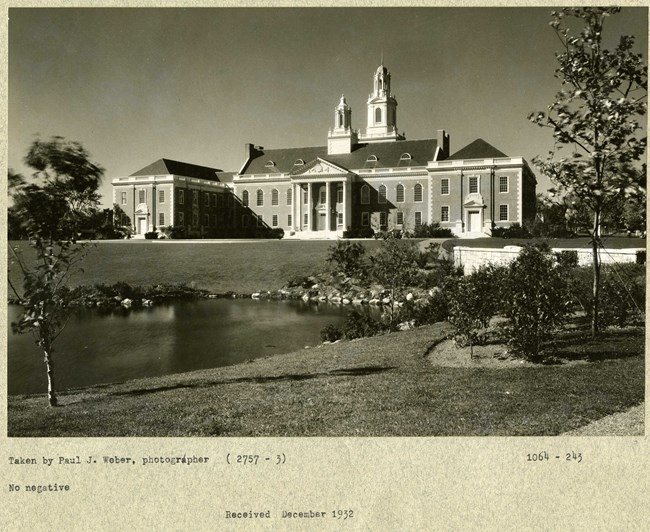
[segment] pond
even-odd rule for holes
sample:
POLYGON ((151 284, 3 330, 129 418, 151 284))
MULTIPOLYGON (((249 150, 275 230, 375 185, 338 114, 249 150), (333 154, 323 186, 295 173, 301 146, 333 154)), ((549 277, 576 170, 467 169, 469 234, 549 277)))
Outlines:
MULTIPOLYGON (((320 305, 298 301, 213 299, 178 303, 139 310, 120 310, 104 315, 90 309, 75 315, 55 343, 55 369, 56 389, 62 389, 225 366, 264 356, 288 352, 320 343, 320 330, 329 323, 342 326, 351 306, 320 305)), ((21 308, 10 304, 8 315, 8 394, 44 393, 47 387, 44 360, 30 334, 14 335, 9 324, 19 316, 21 308)))

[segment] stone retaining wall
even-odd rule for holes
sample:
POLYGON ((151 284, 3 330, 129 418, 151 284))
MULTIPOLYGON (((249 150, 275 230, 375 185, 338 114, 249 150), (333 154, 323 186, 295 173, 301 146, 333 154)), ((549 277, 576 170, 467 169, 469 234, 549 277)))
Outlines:
MULTIPOLYGON (((489 263, 505 265, 515 259, 522 248, 519 246, 506 246, 503 248, 482 248, 462 246, 455 246, 453 250, 454 263, 458 266, 462 266, 466 275, 471 273, 481 266, 489 263)), ((617 263, 636 263, 637 251, 645 251, 645 248, 635 248, 633 249, 600 250, 600 259, 602 264, 617 263)), ((580 266, 586 266, 591 265, 592 261, 591 249, 583 248, 553 248, 553 252, 568 251, 577 251, 578 255, 578 262, 580 266)))

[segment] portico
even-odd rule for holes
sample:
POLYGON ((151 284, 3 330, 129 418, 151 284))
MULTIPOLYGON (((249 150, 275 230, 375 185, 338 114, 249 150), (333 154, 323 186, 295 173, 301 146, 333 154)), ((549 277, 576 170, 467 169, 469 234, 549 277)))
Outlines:
POLYGON ((343 232, 350 224, 352 203, 351 198, 351 182, 353 175, 345 169, 322 159, 318 158, 291 174, 292 197, 296 199, 292 203, 292 225, 291 230, 294 234, 289 236, 300 238, 331 238, 335 236, 342 236, 343 232))

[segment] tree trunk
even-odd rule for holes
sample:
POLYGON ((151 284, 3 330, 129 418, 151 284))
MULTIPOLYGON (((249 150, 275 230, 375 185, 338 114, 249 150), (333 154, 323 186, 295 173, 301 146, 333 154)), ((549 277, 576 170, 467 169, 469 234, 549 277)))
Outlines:
POLYGON ((54 365, 52 355, 52 351, 51 347, 48 343, 43 346, 44 356, 44 360, 46 367, 47 376, 48 380, 48 401, 50 407, 54 407, 58 406, 58 403, 55 390, 54 379, 54 365))
POLYGON ((592 296, 592 316, 591 331, 594 338, 599 334, 599 300, 600 278, 600 263, 598 253, 599 249, 600 233, 599 235, 600 227, 599 214, 595 212, 594 219, 594 226, 592 236, 592 255, 593 273, 592 296))

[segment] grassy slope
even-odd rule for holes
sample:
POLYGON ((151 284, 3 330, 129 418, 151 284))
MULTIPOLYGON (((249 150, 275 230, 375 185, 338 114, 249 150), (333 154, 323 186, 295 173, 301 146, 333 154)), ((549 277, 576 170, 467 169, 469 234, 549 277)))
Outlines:
MULTIPOLYGON (((160 283, 195 283, 196 287, 218 292, 231 291, 249 293, 259 290, 273 290, 281 288, 290 279, 320 271, 324 268, 328 248, 333 243, 326 241, 286 241, 268 240, 232 243, 221 242, 141 241, 99 242, 89 252, 83 263, 84 273, 73 278, 72 284, 114 283, 120 281, 135 285, 148 285, 160 283)), ((12 281, 20 282, 15 267, 10 273, 12 281)), ((363 242, 369 248, 377 246, 378 241, 363 242)), ((25 243, 21 243, 21 248, 29 249, 25 243)))
POLYGON ((207 435, 235 436, 456 435, 550 435, 563 433, 605 416, 639 404, 644 396, 643 334, 612 336, 591 348, 604 354, 592 353, 592 363, 585 364, 494 369, 437 367, 422 357, 432 345, 449 333, 449 325, 438 324, 400 333, 304 350, 235 366, 74 390, 61 395, 62 408, 47 409, 44 396, 9 397, 8 422, 9 436, 166 436, 207 435))

